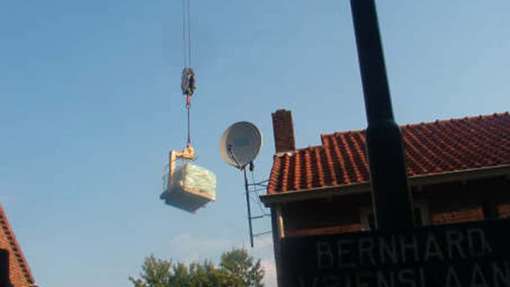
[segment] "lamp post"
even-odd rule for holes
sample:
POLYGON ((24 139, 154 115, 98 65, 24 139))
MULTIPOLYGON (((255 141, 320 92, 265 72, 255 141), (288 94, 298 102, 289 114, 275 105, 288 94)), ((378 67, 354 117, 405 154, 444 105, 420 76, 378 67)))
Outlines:
POLYGON ((399 127, 394 120, 390 94, 387 78, 377 18, 375 0, 351 0, 351 6, 362 81, 368 126, 366 132, 367 151, 370 169, 370 177, 372 188, 372 199, 377 229, 388 231, 392 231, 410 228, 413 226, 413 212, 411 195, 408 187, 406 165, 405 167, 402 139, 399 127))
POLYGON ((1 249, 0 250, 0 286, 4 287, 10 287, 12 286, 10 281, 9 270, 10 272, 9 265, 9 254, 7 250, 1 249))

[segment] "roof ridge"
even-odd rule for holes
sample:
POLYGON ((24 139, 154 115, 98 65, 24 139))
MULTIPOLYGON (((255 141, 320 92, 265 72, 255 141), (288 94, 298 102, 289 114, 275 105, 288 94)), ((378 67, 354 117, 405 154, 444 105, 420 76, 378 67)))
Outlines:
POLYGON ((496 117, 509 116, 510 114, 507 110, 506 112, 494 113, 492 114, 478 115, 459 117, 447 119, 437 119, 433 121, 429 122, 412 123, 410 124, 400 125, 400 127, 413 127, 417 126, 428 125, 444 123, 458 122, 462 121, 479 120, 488 120, 496 117))
MULTIPOLYGON (((506 116, 510 116, 510 113, 507 111, 503 112, 483 115, 469 116, 454 118, 443 120, 436 119, 435 121, 415 123, 400 125, 398 125, 402 128, 414 127, 426 125, 441 124, 441 123, 454 122, 479 119, 485 120, 490 119, 496 117, 506 116)), ((275 154, 276 157, 291 156, 299 152, 319 148, 319 149, 324 148, 325 144, 324 138, 326 137, 346 135, 349 134, 357 134, 364 133, 366 129, 360 129, 356 130, 352 130, 344 131, 338 131, 330 133, 320 133, 321 140, 321 144, 299 148, 291 151, 281 152, 275 154)))
POLYGON ((309 150, 319 149, 323 149, 323 145, 313 145, 315 146, 310 146, 293 150, 282 152, 275 153, 274 156, 279 157, 287 156, 291 156, 299 152, 303 152, 309 150))
POLYGON ((322 141, 323 136, 324 137, 338 135, 344 134, 361 133, 365 132, 365 129, 355 129, 357 130, 352 129, 354 130, 341 131, 337 131, 330 133, 321 133, 320 135, 322 141))
POLYGON ((22 270, 24 276, 28 283, 33 284, 35 283, 35 281, 27 261, 21 248, 17 240, 12 227, 8 220, 7 216, 2 205, 0 203, 0 226, 4 231, 8 238, 8 242, 11 248, 15 254, 14 255, 20 266, 22 270))
MULTIPOLYGON (((510 164, 510 112, 503 112, 486 115, 481 115, 432 121, 427 123, 408 124, 402 126, 402 135, 406 149, 407 171, 410 176, 430 176, 444 172, 448 173, 510 164)), ((267 190, 268 194, 298 190, 304 187, 319 188, 335 186, 339 184, 356 184, 369 180, 368 163, 366 152, 366 134, 364 130, 352 130, 321 135, 322 146, 310 146, 274 156, 273 168, 270 177, 272 184, 267 190), (314 162, 311 166, 312 171, 303 172, 303 166, 307 164, 304 159, 310 155, 314 162), (322 176, 323 180, 317 180, 317 176, 322 176), (302 179, 296 182, 296 176, 302 179), (289 183, 281 186, 280 183, 289 183)))
MULTIPOLYGON (((441 123, 446 122, 453 122, 466 120, 483 119, 488 119, 496 117, 506 116, 510 116, 510 111, 506 111, 502 112, 482 115, 476 115, 470 116, 458 117, 447 119, 437 119, 433 121, 414 123, 405 124, 399 125, 401 128, 406 127, 411 127, 424 125, 441 123)), ((341 131, 337 131, 329 133, 320 133, 321 138, 331 136, 354 133, 363 133, 367 129, 352 129, 354 130, 341 131)))

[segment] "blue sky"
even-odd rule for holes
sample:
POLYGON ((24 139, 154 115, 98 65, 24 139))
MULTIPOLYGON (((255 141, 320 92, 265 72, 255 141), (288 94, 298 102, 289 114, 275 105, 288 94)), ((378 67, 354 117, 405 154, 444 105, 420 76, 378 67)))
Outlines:
MULTIPOLYGON (((256 164, 256 179, 267 179, 274 149, 270 114, 280 107, 293 111, 297 146, 319 145, 321 133, 364 128, 366 123, 350 10, 347 0, 302 0, 216 1, 192 0, 193 64, 198 80, 198 88, 193 104, 193 141, 199 157, 197 163, 214 171, 218 178, 218 200, 194 216, 164 205, 159 199, 162 171, 169 149, 183 147, 185 143, 184 103, 179 89, 183 58, 181 1, 98 0, 82 1, 49 0, 45 1, 2 0, 0 8, 0 201, 5 208, 39 286, 129 286, 128 276, 137 274, 144 257, 150 254, 178 260, 215 259, 227 248, 249 246, 241 173, 223 164, 219 155, 218 141, 224 129, 236 121, 246 120, 254 123, 264 132, 264 146, 256 164)), ((378 1, 380 23, 396 120, 402 124, 508 111, 510 104, 510 36, 510 2, 506 0, 459 0, 399 1, 378 1)), ((271 237, 260 238, 252 252, 270 268, 272 257, 271 237)), ((256 225, 257 231, 267 231, 269 222, 256 225)), ((268 269, 270 283, 272 271, 268 269)))

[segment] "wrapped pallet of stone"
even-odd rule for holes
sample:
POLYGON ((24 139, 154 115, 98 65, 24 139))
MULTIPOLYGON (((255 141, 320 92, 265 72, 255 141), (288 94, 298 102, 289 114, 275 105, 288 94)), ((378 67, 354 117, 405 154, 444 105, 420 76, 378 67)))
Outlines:
POLYGON ((190 212, 195 212, 198 208, 202 207, 209 202, 216 200, 216 176, 211 171, 191 163, 188 162, 176 167, 174 172, 169 179, 166 192, 164 192, 162 196, 167 204, 171 205, 190 212))

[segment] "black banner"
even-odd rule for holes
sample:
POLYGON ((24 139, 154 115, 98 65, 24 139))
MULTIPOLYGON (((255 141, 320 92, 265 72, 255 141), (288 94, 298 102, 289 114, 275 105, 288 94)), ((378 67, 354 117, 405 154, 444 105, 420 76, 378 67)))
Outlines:
POLYGON ((285 238, 282 243, 282 274, 285 287, 442 287, 510 287, 510 220, 496 220, 480 222, 422 227, 400 233, 366 232, 344 235, 315 236, 298 238, 285 238))

